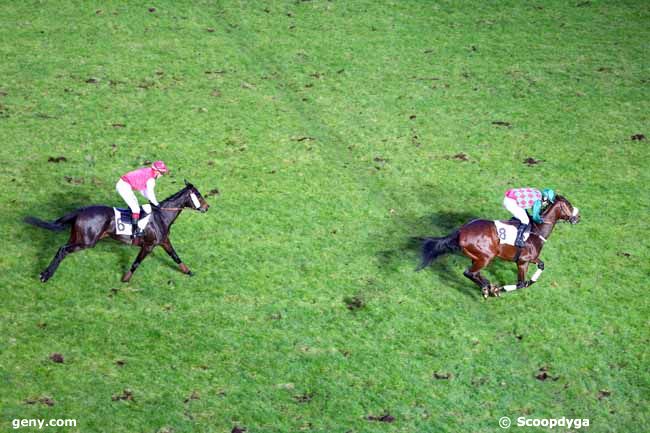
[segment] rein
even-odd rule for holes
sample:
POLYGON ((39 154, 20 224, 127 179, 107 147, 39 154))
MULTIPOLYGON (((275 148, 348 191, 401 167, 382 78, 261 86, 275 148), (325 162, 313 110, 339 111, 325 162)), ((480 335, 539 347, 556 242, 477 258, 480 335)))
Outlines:
MULTIPOLYGON (((190 191, 190 196, 194 205, 197 210, 200 208, 200 203, 194 192, 190 191)), ((184 207, 186 206, 182 207, 158 207, 159 210, 172 211, 181 211, 186 208, 184 207)), ((171 197, 163 201, 166 201, 176 197, 178 195, 175 195, 171 197)), ((184 191, 188 189, 187 188, 186 186, 185 190, 180 191, 179 193, 184 191)))
POLYGON ((536 235, 537 237, 541 239, 544 244, 547 240, 546 238, 541 235, 537 233, 530 233, 536 235))
MULTIPOLYGON (((545 225, 554 225, 559 221, 567 222, 567 221, 563 219, 559 219, 554 222, 548 222, 543 220, 544 215, 542 215, 542 222, 536 224, 545 225)), ((537 236, 544 243, 548 240, 537 232, 532 232, 531 230, 531 234, 533 234, 537 236)))

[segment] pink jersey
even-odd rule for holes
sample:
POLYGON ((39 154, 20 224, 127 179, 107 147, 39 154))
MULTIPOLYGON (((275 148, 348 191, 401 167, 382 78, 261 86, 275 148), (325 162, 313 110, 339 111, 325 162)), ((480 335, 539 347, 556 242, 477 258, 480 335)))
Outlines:
POLYGON ((128 183, 133 189, 141 191, 146 190, 147 188, 146 184, 149 179, 156 179, 159 175, 153 168, 149 167, 144 167, 139 169, 129 172, 120 177, 121 179, 128 183))
POLYGON ((535 201, 542 199, 542 195, 540 191, 536 189, 532 188, 513 188, 506 191, 505 196, 512 199, 516 200, 518 206, 522 208, 527 209, 533 207, 535 201))

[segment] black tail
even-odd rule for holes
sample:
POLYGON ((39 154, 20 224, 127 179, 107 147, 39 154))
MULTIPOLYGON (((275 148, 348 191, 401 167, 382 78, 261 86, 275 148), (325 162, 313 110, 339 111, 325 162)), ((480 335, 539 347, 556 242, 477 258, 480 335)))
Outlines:
POLYGON ((72 223, 76 218, 81 210, 77 210, 68 214, 67 214, 53 222, 49 222, 30 216, 24 217, 24 222, 35 226, 54 231, 61 231, 65 230, 67 225, 72 223))
POLYGON ((459 241, 459 231, 456 231, 446 237, 436 238, 425 238, 422 247, 422 260, 416 271, 419 271, 431 264, 434 259, 443 254, 455 252, 460 250, 459 241))

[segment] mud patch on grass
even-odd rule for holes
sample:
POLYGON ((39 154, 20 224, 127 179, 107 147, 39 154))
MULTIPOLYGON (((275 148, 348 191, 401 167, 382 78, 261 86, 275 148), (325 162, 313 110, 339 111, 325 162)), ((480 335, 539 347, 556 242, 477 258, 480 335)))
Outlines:
POLYGON ((529 157, 525 159, 524 158, 523 163, 528 165, 530 166, 538 164, 542 162, 544 162, 544 160, 532 158, 533 157, 529 157))
POLYGON ((189 403, 191 401, 196 400, 200 400, 200 395, 197 390, 193 390, 191 394, 186 398, 185 398, 183 402, 185 403, 189 403))
POLYGON ((344 298, 344 303, 345 303, 348 310, 352 311, 356 311, 365 308, 366 304, 366 302, 361 295, 355 295, 353 296, 344 298))
POLYGON ((38 403, 46 405, 51 407, 55 405, 55 402, 51 397, 47 396, 39 396, 41 397, 29 398, 25 400, 25 404, 33 405, 38 403))
POLYGON ((62 354, 58 353, 52 353, 49 357, 50 360, 55 363, 64 363, 64 358, 62 354))
POLYGON ((391 423, 395 421, 395 417, 391 415, 387 412, 384 413, 384 414, 376 416, 374 415, 369 415, 365 418, 370 421, 375 421, 380 422, 391 423))
POLYGON ((597 395, 598 400, 603 400, 603 399, 608 397, 611 396, 611 391, 607 390, 599 390, 598 394, 597 395))
POLYGON ((114 394, 112 397, 112 401, 120 401, 118 400, 132 401, 134 400, 134 396, 132 391, 131 390, 127 388, 126 390, 125 388, 121 394, 114 394))
POLYGON ((313 393, 302 393, 304 394, 297 395, 292 398, 298 403, 308 403, 312 401, 313 397, 313 393))
POLYGON ((544 366, 540 368, 538 372, 535 376, 535 378, 541 381, 551 380, 556 382, 559 378, 559 376, 551 376, 548 372, 548 367, 544 366))
POLYGON ((469 156, 463 152, 461 152, 454 155, 448 155, 443 157, 443 159, 451 160, 452 159, 465 162, 468 161, 469 161, 469 156))
POLYGON ((85 179, 83 178, 76 178, 69 176, 64 176, 64 178, 68 183, 73 184, 80 185, 78 184, 83 184, 85 183, 85 179))

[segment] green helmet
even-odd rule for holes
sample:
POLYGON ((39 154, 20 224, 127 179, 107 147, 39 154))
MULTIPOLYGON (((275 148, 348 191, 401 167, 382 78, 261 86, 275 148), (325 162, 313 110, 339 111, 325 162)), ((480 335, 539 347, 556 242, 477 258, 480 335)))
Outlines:
POLYGON ((556 195, 554 190, 549 188, 545 188, 542 192, 542 198, 543 200, 547 200, 551 203, 554 203, 556 195))

